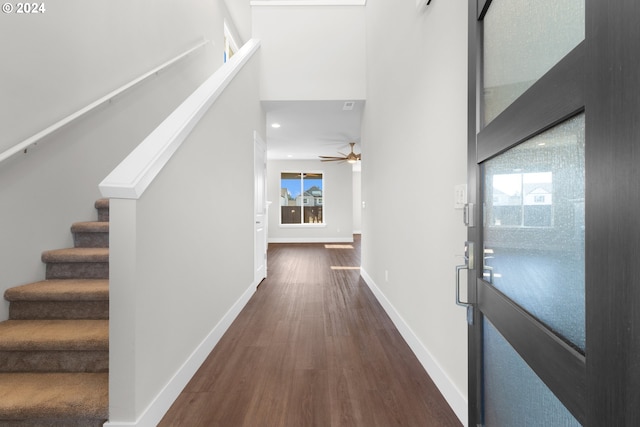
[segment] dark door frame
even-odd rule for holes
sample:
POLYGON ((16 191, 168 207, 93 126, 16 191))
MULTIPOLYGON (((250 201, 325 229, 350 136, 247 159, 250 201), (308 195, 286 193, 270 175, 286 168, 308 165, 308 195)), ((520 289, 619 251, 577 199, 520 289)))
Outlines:
MULTIPOLYGON (((586 159, 585 288, 587 344, 586 356, 561 350, 562 342, 551 343, 550 348, 559 348, 558 356, 565 359, 558 368, 544 369, 544 361, 528 360, 546 382, 556 381, 552 388, 574 415, 586 426, 618 425, 623 426, 640 425, 640 261, 640 54, 640 3, 636 0, 586 0, 586 40, 548 74, 486 128, 477 119, 480 100, 482 30, 479 22, 490 5, 492 0, 469 0, 468 147, 468 196, 477 222, 468 228, 468 241, 481 242, 480 173, 477 163, 496 151, 504 150, 582 111, 586 114, 586 159), (523 115, 520 105, 544 102, 546 107, 536 109, 540 114, 523 115), (578 71, 574 78, 567 79, 562 66, 578 71), (504 129, 514 131, 505 136, 504 129)), ((554 339, 533 319, 528 319, 491 287, 482 282, 480 268, 469 271, 468 301, 477 302, 481 292, 486 305, 474 310, 474 325, 469 325, 469 426, 482 424, 482 379, 481 374, 482 316, 479 309, 510 319, 521 318, 521 326, 540 338, 519 341, 517 332, 508 338, 514 346, 537 346, 541 341, 554 339)), ((481 260, 482 249, 479 244, 474 247, 475 260, 481 260)))
POLYGON ((640 166, 640 30, 640 3, 636 0, 618 0, 614 1, 586 0, 587 79, 586 164, 586 260, 587 364, 587 426, 619 425, 624 426, 640 425, 640 287, 640 166))

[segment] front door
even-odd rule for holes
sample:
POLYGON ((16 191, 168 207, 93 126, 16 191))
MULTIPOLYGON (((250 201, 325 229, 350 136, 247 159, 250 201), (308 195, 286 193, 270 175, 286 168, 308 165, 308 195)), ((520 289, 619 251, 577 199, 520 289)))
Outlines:
POLYGON ((469 37, 470 46, 469 163, 469 233, 471 263, 468 285, 469 314, 469 426, 615 426, 639 425, 640 334, 632 332, 640 326, 640 264, 635 258, 640 242, 640 212, 640 166, 630 159, 640 161, 640 101, 640 63, 638 59, 640 6, 632 0, 605 2, 598 0, 470 0, 469 37))

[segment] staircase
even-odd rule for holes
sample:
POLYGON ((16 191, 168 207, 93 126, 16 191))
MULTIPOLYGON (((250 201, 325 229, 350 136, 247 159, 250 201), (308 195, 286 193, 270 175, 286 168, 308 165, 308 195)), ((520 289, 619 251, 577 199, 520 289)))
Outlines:
POLYGON ((108 295, 109 255, 109 201, 102 198, 95 203, 98 214, 98 221, 72 224, 71 231, 74 237, 74 248, 45 251, 41 260, 46 263, 46 280, 7 289, 5 299, 9 301, 9 320, 0 323, 0 426, 50 426, 79 427, 101 426, 108 419, 108 329, 109 307, 108 295))

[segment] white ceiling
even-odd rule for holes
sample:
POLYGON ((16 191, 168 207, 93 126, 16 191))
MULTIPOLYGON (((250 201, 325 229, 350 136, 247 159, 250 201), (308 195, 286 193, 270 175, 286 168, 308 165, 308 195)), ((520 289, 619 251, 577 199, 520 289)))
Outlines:
POLYGON ((360 100, 340 100, 336 101, 263 101, 262 104, 266 114, 267 126, 267 156, 271 159, 318 159, 319 155, 330 156, 339 156, 338 151, 345 154, 349 153, 349 142, 356 142, 355 152, 360 153, 360 139, 361 123, 364 101, 360 100), (345 111, 345 103, 353 103, 353 109, 345 111), (273 128, 272 123, 280 123, 280 128, 273 128))
MULTIPOLYGON (((334 101, 263 101, 263 107, 266 114, 267 126, 267 154, 269 159, 318 159, 318 155, 333 156, 339 156, 338 151, 345 154, 349 153, 349 142, 356 142, 355 152, 360 154, 360 143, 361 121, 364 105, 364 100, 336 100, 334 101), (354 102, 354 109, 346 112, 343 108, 346 101, 354 102), (270 127, 273 122, 280 122, 281 126, 278 130, 270 127)), ((241 38, 248 40, 251 36, 251 9, 249 0, 224 0, 241 38)))

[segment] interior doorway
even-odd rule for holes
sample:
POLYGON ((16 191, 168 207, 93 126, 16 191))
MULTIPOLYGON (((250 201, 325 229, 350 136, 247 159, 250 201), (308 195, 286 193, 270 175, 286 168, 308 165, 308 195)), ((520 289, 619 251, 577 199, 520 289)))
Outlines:
POLYGON ((263 279, 267 277, 267 250, 268 228, 268 213, 267 190, 266 183, 267 179, 266 144, 257 131, 254 131, 254 215, 255 222, 254 237, 254 279, 256 286, 260 284, 263 279))

